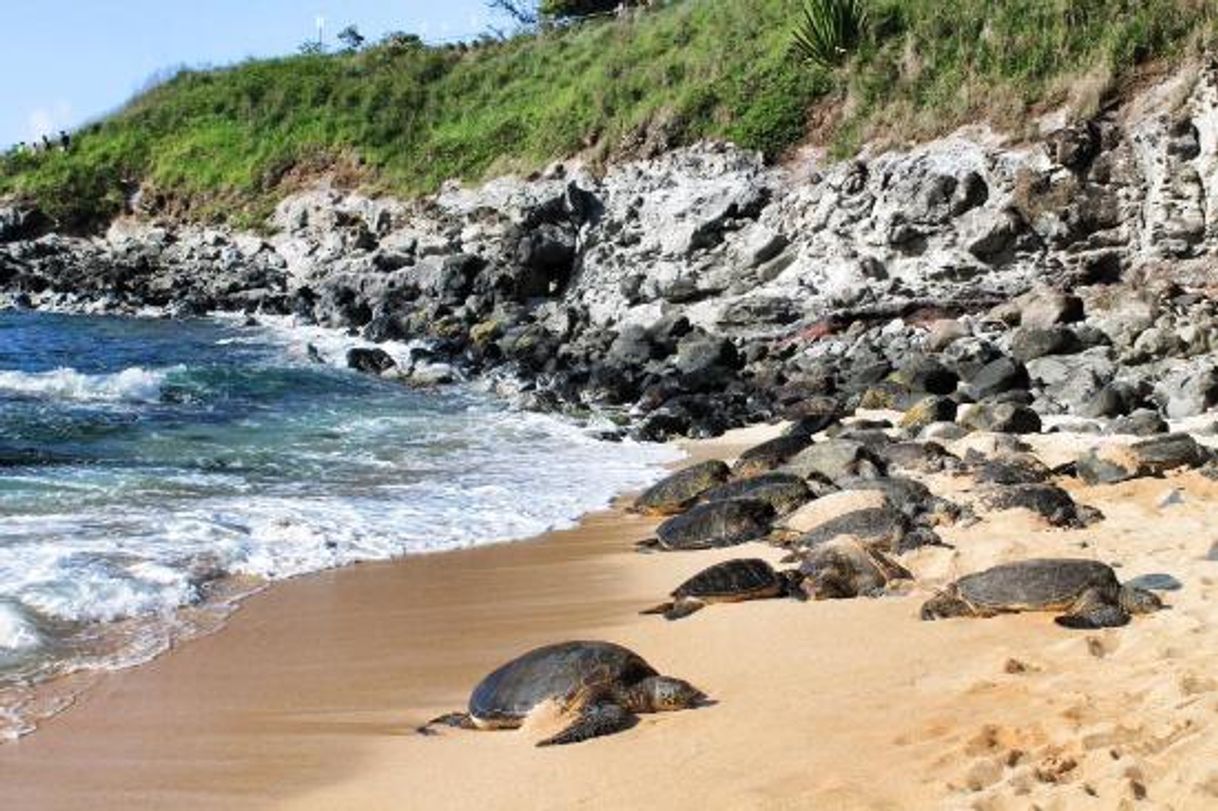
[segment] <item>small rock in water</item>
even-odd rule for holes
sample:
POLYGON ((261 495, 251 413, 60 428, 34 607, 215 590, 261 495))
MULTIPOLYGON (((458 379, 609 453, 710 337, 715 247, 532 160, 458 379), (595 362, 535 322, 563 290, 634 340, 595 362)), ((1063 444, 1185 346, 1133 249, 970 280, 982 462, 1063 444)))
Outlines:
POLYGON ((1178 579, 1171 575, 1163 573, 1149 573, 1129 580, 1126 585, 1147 590, 1162 591, 1178 591, 1184 586, 1178 579))

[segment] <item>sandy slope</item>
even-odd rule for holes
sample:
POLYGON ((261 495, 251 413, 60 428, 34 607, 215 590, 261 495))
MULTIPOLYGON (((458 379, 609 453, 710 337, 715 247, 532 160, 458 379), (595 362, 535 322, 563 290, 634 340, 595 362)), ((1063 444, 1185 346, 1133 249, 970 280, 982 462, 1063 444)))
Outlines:
MULTIPOLYGON (((611 513, 593 517, 582 529, 534 543, 352 569, 288 583, 250 601, 222 633, 194 642, 147 668, 109 677, 79 706, 16 746, 0 747, 0 785, 15 807, 278 807, 318 809, 461 808, 1070 808, 1207 808, 1218 807, 1218 562, 1206 558, 1217 537, 1218 484, 1193 475, 1100 488, 1073 488, 1078 499, 1103 509, 1108 520, 1083 531, 1053 530, 1027 514, 1007 513, 943 533, 957 548, 921 550, 908 561, 921 581, 907 596, 813 604, 780 601, 713 607, 677 624, 633 613, 709 562, 740 554, 778 555, 761 544, 734 551, 640 556, 628 551, 648 522, 611 513), (662 670, 698 683, 718 704, 696 711, 649 717, 628 733, 576 746, 537 750, 530 745, 542 731, 414 736, 412 726, 437 713, 459 707, 475 680, 508 657, 541 642, 580 637, 608 638, 632 646, 662 670), (1123 576, 1165 571, 1184 582, 1167 611, 1116 630, 1070 633, 1043 615, 922 623, 916 618, 920 600, 940 582, 995 562, 1046 554, 1091 556, 1120 563, 1123 576), (1173 487, 1183 500, 1160 506, 1173 487)), ((964 490, 968 481, 940 479, 941 489, 964 490)), ((729 454, 731 438, 710 451, 729 454)))

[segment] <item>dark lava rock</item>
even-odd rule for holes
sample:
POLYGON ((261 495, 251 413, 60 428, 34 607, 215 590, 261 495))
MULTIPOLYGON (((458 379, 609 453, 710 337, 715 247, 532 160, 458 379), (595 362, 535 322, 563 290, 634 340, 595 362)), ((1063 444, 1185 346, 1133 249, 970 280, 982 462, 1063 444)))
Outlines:
POLYGON ((348 367, 365 373, 378 375, 396 366, 394 359, 386 352, 378 348, 350 348, 347 353, 347 363, 348 367))
POLYGON ((984 400, 1014 389, 1026 389, 1030 385, 1027 372, 1023 365, 1014 359, 1004 356, 986 364, 969 380, 967 388, 971 396, 976 400, 984 400))
POLYGON ((1157 411, 1146 409, 1140 409, 1124 417, 1113 420, 1104 432, 1111 435, 1124 435, 1149 436, 1168 432, 1170 427, 1157 411))
POLYGON ((1081 346, 1073 331, 1068 328, 1060 326, 1051 327, 1021 327, 1012 333, 1010 344, 1011 355, 1019 362, 1024 363, 1044 356, 1070 354, 1079 350, 1081 346))
POLYGON ((907 410, 900 421, 901 427, 914 434, 927 426, 937 422, 951 422, 955 420, 957 415, 957 404, 952 398, 941 396, 929 396, 916 403, 907 410))
POLYGON ((914 392, 938 395, 947 395, 955 392, 958 382, 958 375, 937 359, 925 356, 919 356, 904 363, 893 376, 896 381, 903 384, 914 392))
POLYGON ((633 509, 644 514, 659 515, 671 515, 680 512, 695 503, 705 492, 729 479, 732 473, 726 463, 719 460, 709 460, 691 466, 671 475, 652 486, 636 499, 633 509))
POLYGON ((1029 407, 1012 403, 997 403, 995 404, 978 404, 971 409, 960 419, 960 423, 971 430, 1013 434, 1031 434, 1040 433, 1042 426, 1039 415, 1029 407))

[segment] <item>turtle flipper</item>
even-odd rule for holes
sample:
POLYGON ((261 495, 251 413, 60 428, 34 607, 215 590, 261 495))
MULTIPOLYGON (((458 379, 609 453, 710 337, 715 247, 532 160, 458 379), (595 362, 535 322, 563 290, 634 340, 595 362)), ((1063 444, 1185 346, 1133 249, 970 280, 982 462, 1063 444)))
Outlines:
POLYGON ((639 612, 642 615, 646 615, 665 614, 674 608, 674 602, 665 602, 639 612))
POLYGON ((1130 622, 1130 614, 1122 607, 1106 599, 1095 590, 1090 590, 1081 595, 1069 612, 1055 619, 1056 623, 1064 627, 1075 629, 1094 629, 1124 626, 1130 622))
POLYGON ((636 542, 634 546, 636 552, 644 554, 650 554, 656 552, 663 551, 663 547, 658 538, 653 537, 636 542))
POLYGON ((684 618, 693 614, 705 607, 705 603, 701 600, 686 598, 677 600, 675 603, 670 604, 667 610, 663 612, 665 619, 672 621, 684 618))
POLYGON ((543 747, 576 743, 602 736, 616 733, 630 728, 637 723, 637 717, 619 705, 612 703, 595 703, 585 705, 571 724, 554 735, 537 743, 537 747, 543 747))
POLYGON ((479 729, 469 714, 464 712, 452 712, 435 718, 416 728, 416 733, 425 736, 434 735, 433 726, 443 726, 471 730, 479 729))

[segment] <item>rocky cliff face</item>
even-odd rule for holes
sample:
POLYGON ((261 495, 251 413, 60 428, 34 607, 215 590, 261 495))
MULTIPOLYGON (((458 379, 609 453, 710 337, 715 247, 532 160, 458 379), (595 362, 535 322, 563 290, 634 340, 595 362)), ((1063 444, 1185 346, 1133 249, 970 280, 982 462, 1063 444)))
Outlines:
POLYGON ((472 190, 453 185, 428 199, 407 204, 320 189, 284 200, 275 213, 270 237, 131 219, 115 223, 104 237, 86 240, 50 234, 35 212, 0 209, 0 285, 18 305, 129 311, 154 307, 183 316, 218 309, 293 315, 303 321, 357 330, 371 340, 427 338, 429 364, 439 356, 470 374, 509 371, 537 406, 595 405, 628 409, 643 436, 708 432, 778 414, 804 417, 814 396, 905 407, 931 393, 961 401, 1005 397, 1038 412, 1117 417, 1147 406, 1177 417, 1201 412, 1218 399, 1218 372, 1208 356, 1218 343, 1214 306, 1202 292, 1218 245, 1218 65, 1187 71, 1090 121, 1048 131, 1042 141, 1012 148, 985 131, 966 132, 906 151, 889 151, 823 167, 769 168, 756 156, 722 144, 706 144, 614 168, 602 177, 560 166, 529 180, 503 179, 472 190), (977 388, 972 379, 999 360, 1014 365, 1009 381, 977 388), (926 370, 933 366, 954 380, 940 392, 926 389, 926 370))

